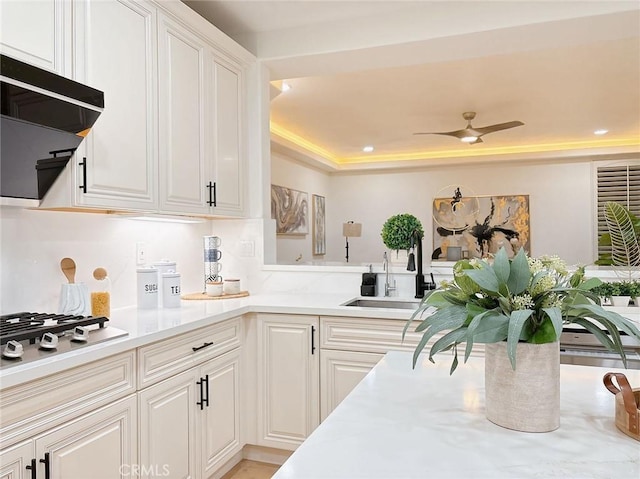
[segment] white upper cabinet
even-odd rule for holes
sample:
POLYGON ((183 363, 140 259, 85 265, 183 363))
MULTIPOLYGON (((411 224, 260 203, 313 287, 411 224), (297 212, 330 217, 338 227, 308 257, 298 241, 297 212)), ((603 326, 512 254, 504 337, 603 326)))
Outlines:
POLYGON ((41 0, 37 1, 3 1, 0 7, 0 51, 5 54, 29 64, 66 76, 70 76, 70 35, 65 36, 65 32, 71 33, 68 27, 71 11, 70 2, 63 0, 41 0))
POLYGON ((229 61, 198 33, 162 14, 159 19, 159 68, 160 210, 164 212, 230 216, 244 216, 244 160, 241 143, 243 129, 242 70, 236 63, 229 61))
POLYGON ((243 116, 242 73, 238 67, 220 58, 215 58, 213 63, 214 89, 215 95, 213 109, 215 115, 214 126, 214 163, 213 180, 215 184, 214 213, 232 216, 242 216, 244 212, 245 177, 244 156, 242 147, 244 114, 243 116))
POLYGON ((86 151, 82 157, 76 152, 77 181, 76 196, 78 205, 129 209, 152 210, 157 208, 156 182, 157 144, 156 110, 157 106, 156 73, 156 10, 151 3, 135 1, 111 0, 76 3, 77 59, 78 79, 104 92, 105 108, 84 144, 86 151), (86 156, 86 166, 77 164, 86 156))
POLYGON ((158 66, 159 93, 160 189, 160 209, 169 212, 189 212, 205 214, 209 213, 207 181, 209 176, 207 161, 211 156, 206 153, 205 146, 207 105, 210 93, 206 87, 205 45, 201 39, 164 15, 159 16, 159 45, 158 66))
POLYGON ((125 0, 73 2, 74 53, 74 79, 104 92, 104 110, 60 177, 53 185, 41 203, 44 208, 75 207, 132 211, 157 211, 157 71, 156 8, 150 2, 125 0))

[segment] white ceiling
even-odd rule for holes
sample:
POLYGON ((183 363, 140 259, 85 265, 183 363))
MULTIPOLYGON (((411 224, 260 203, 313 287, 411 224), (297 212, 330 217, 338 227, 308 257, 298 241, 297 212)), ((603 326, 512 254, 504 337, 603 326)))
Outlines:
POLYGON ((328 169, 347 169, 407 165, 593 155, 614 155, 640 151, 640 2, 591 1, 432 2, 376 1, 196 1, 184 2, 251 51, 269 68, 276 87, 284 80, 293 88, 276 96, 271 103, 272 137, 279 146, 314 159, 328 169), (475 127, 516 120, 524 122, 525 126, 486 135, 482 144, 467 145, 454 138, 436 135, 413 136, 414 132, 458 130, 464 127, 463 111, 476 111, 475 127), (609 134, 595 137, 593 130, 607 127, 609 134), (362 153, 364 145, 374 145, 374 153, 362 153))

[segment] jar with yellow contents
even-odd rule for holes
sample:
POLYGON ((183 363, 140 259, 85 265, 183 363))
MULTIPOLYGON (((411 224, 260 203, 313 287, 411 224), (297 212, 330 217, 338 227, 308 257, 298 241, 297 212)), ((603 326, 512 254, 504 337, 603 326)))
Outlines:
POLYGON ((96 317, 100 316, 105 317, 110 317, 110 301, 111 283, 106 271, 104 268, 96 268, 93 273, 95 281, 94 281, 91 293, 91 312, 92 316, 96 317))

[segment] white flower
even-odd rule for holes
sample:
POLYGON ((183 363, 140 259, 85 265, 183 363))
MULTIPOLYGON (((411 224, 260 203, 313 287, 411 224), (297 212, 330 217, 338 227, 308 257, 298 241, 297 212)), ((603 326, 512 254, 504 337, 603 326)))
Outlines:
POLYGON ((556 286, 556 281, 554 277, 549 274, 541 277, 535 285, 531 289, 531 295, 535 297, 536 296, 541 293, 550 290, 556 286))
POLYGON ((550 294, 546 296, 544 300, 542 302, 542 307, 544 308, 555 307, 561 307, 562 305, 562 299, 555 293, 550 293, 550 294))
POLYGON ((525 293, 525 294, 513 296, 511 300, 511 303, 513 310, 518 310, 531 309, 534 305, 531 295, 525 293))

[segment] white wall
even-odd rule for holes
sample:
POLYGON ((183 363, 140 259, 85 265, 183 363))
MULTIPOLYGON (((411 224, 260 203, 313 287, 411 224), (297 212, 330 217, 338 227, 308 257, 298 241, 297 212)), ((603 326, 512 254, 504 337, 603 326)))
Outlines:
MULTIPOLYGON (((441 189, 449 185, 458 184, 471 188, 476 195, 501 195, 526 194, 530 197, 531 254, 537 256, 544 254, 558 254, 570 263, 592 263, 597 257, 594 234, 594 198, 593 163, 585 160, 578 162, 551 162, 514 165, 504 164, 442 167, 425 169, 332 174, 326 181, 327 253, 323 259, 329 262, 344 261, 344 240, 341 229, 343 221, 352 220, 362 223, 362 237, 350 239, 350 264, 380 263, 385 248, 380 235, 383 224, 390 216, 401 213, 411 213, 421 221, 425 230, 424 249, 425 254, 424 263, 428 264, 432 247, 432 200, 441 189)), ((281 156, 272 172, 272 182, 278 184, 286 181, 288 187, 310 191, 308 176, 303 173, 305 166, 298 163, 294 174, 284 168, 294 160, 285 161, 281 156)), ((307 259, 311 252, 310 239, 285 242, 278 238, 278 258, 291 258, 300 253, 307 259)))
POLYGON ((291 188, 308 193, 309 205, 309 212, 308 221, 309 235, 278 235, 276 243, 276 259, 278 264, 286 264, 299 262, 303 263, 318 260, 326 260, 325 256, 314 256, 312 245, 312 195, 314 194, 325 197, 327 210, 329 206, 330 200, 328 196, 330 186, 330 177, 327 173, 299 163, 283 154, 271 152, 271 184, 291 188))

